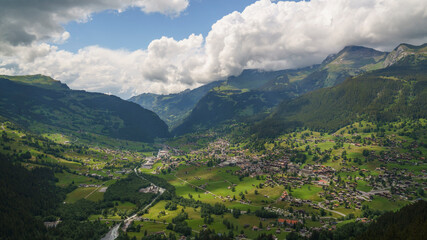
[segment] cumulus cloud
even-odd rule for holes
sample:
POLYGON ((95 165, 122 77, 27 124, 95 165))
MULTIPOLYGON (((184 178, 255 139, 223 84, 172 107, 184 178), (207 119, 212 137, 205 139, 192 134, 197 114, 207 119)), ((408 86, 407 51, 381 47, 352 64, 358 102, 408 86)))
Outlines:
MULTIPOLYGON (((54 35, 41 31, 24 29, 2 37, 32 44, 30 50, 17 47, 21 54, 0 59, 0 72, 28 73, 42 73, 66 82, 72 87, 94 91, 109 92, 125 97, 134 94, 145 92, 167 93, 176 92, 212 81, 239 74, 245 68, 255 68, 273 70, 306 66, 311 64, 318 63, 328 55, 336 52, 348 45, 360 45, 389 50, 403 42, 417 44, 427 42, 427 1, 407 0, 403 3, 399 0, 313 0, 309 2, 289 2, 261 0, 249 6, 242 12, 234 12, 217 21, 206 37, 194 34, 185 39, 179 40, 164 37, 153 41, 147 49, 134 51, 110 50, 94 46, 84 48, 76 53, 61 51, 47 44, 35 44, 33 40, 54 35), (38 33, 33 36, 21 37, 29 32, 38 33)), ((143 1, 146 5, 142 6, 134 4, 146 12, 166 9, 161 0, 143 1)), ((120 9, 130 5, 117 5, 108 8, 120 9)), ((61 29, 59 40, 68 38, 61 29)), ((79 19, 85 19, 86 13, 78 13, 79 19)), ((114 1, 98 1, 106 4, 114 1)), ((0 39, 0 49, 4 40, 0 39)), ((138 1, 128 1, 134 3, 138 1)), ((182 1, 172 1, 178 3, 182 1)))
POLYGON ((405 1, 404 5, 399 0, 363 0, 359 1, 345 0, 315 0, 308 2, 282 2, 272 3, 267 0, 259 1, 248 7, 241 13, 235 12, 223 18, 213 25, 212 29, 206 39, 206 48, 208 60, 207 69, 218 73, 222 75, 237 74, 244 68, 276 69, 302 66, 319 62, 327 55, 338 51, 347 45, 362 45, 390 50, 389 49, 402 42, 409 41, 425 41, 427 36, 427 2, 415 0, 405 1))
POLYGON ((193 58, 189 59, 190 62, 186 63, 186 58, 191 50, 184 47, 192 47, 195 40, 200 42, 204 39, 200 36, 194 36, 178 42, 169 38, 163 38, 153 42, 147 50, 128 51, 124 50, 112 50, 96 46, 91 46, 81 49, 76 53, 60 50, 56 47, 46 44, 32 46, 31 51, 23 47, 18 56, 3 58, 0 62, 0 74, 14 75, 19 74, 40 74, 47 75, 67 83, 71 88, 97 92, 110 93, 124 97, 143 92, 169 93, 172 89, 179 91, 198 86, 197 83, 186 81, 191 78, 177 77, 185 75, 183 68, 187 65, 192 65, 193 58), (176 67, 170 62, 181 61, 181 66, 176 67))
POLYGON ((83 22, 89 20, 92 13, 99 12, 106 10, 116 10, 121 12, 130 7, 136 7, 147 13, 156 12, 176 16, 181 12, 186 9, 189 3, 188 0, 53 0, 39 0, 35 1, 21 0, 0 0, 0 35, 0 53, 5 54, 12 54, 17 46, 27 46, 37 41, 42 41, 53 40, 60 43, 69 37, 69 33, 66 32, 61 25, 71 21, 79 21, 83 22))

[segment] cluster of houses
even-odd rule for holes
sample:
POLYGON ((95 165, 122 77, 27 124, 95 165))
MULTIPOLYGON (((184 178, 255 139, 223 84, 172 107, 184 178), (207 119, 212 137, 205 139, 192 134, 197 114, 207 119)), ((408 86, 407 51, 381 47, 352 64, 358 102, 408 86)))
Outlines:
POLYGON ((156 160, 154 157, 148 157, 144 160, 146 160, 141 166, 141 168, 147 169, 151 169, 153 166, 156 160))
MULTIPOLYGON (((373 160, 382 162, 384 165, 375 169, 376 174, 372 175, 370 170, 359 167, 342 157, 336 158, 332 161, 342 158, 336 165, 340 167, 335 168, 318 163, 314 164, 303 164, 294 161, 295 152, 284 151, 274 148, 258 155, 253 154, 248 151, 233 147, 226 139, 219 139, 210 144, 207 149, 196 150, 178 161, 170 158, 171 154, 168 150, 159 150, 156 158, 147 159, 142 167, 151 169, 156 160, 160 160, 164 163, 168 163, 170 167, 176 167, 182 161, 189 165, 202 166, 208 164, 208 161, 199 161, 206 159, 216 162, 213 167, 237 166, 239 168, 233 174, 243 176, 257 177, 262 175, 263 185, 274 187, 278 185, 284 186, 288 189, 300 188, 305 185, 320 187, 322 191, 317 194, 319 201, 313 201, 305 199, 299 199, 292 196, 292 190, 284 190, 278 200, 290 202, 292 206, 310 206, 314 209, 323 208, 327 209, 344 208, 361 209, 363 202, 372 200, 375 195, 390 199, 397 196, 404 200, 408 200, 408 195, 416 195, 416 188, 426 188, 425 181, 419 181, 427 179, 427 173, 424 169, 417 176, 413 171, 402 168, 389 169, 384 166, 389 163, 415 165, 424 164, 424 158, 415 159, 413 154, 418 146, 414 143, 410 146, 412 152, 402 153, 393 149, 393 146, 401 146, 402 142, 391 140, 386 143, 390 146, 387 151, 380 154, 374 151, 370 151, 364 156, 367 161, 373 160), (367 191, 360 191, 358 187, 361 183, 365 184, 367 191)), ((302 219, 294 219, 291 214, 282 208, 268 207, 269 211, 277 212, 283 218, 279 218, 277 224, 281 226, 285 226, 288 230, 293 226, 299 223, 302 219)), ((364 147, 369 140, 369 145, 382 145, 384 140, 377 139, 373 137, 360 139, 357 133, 351 138, 344 138, 344 142, 356 147, 364 147)), ((334 140, 317 139, 313 136, 312 139, 289 139, 299 147, 308 142, 320 143, 325 142, 334 142, 334 140)), ((316 144, 313 153, 318 155, 331 154, 332 150, 320 151, 316 144)), ((237 201, 229 196, 216 196, 225 201, 237 201)), ((251 204, 250 199, 238 200, 244 204, 251 204)), ((207 183, 197 186, 202 189, 206 189, 207 183)), ((258 226, 252 226, 252 230, 256 231, 260 230, 258 226)), ((325 224, 324 228, 334 228, 334 225, 330 226, 325 224)), ((358 220, 366 223, 367 219, 358 219, 358 220)), ((310 234, 307 230, 306 237, 310 234)), ((304 230, 299 232, 304 234, 304 230)))

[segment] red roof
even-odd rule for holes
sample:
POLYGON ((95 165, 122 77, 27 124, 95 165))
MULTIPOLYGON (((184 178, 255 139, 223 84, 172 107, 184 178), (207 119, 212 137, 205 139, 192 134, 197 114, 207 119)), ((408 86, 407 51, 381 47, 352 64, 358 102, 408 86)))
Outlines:
POLYGON ((298 220, 296 220, 286 219, 286 223, 288 224, 292 224, 293 225, 298 223, 298 220))

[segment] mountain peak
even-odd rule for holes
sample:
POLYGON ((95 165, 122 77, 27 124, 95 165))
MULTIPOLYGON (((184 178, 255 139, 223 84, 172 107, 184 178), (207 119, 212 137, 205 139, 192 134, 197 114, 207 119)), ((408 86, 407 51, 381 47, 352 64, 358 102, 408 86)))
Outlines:
POLYGON ((425 43, 421 45, 418 46, 406 43, 401 43, 392 51, 396 51, 399 49, 409 51, 407 50, 414 51, 426 51, 427 49, 427 43, 425 43))
MULTIPOLYGON (((329 64, 340 65, 352 65, 358 62, 362 64, 362 65, 366 63, 366 61, 370 60, 374 60, 373 63, 379 59, 385 57, 386 53, 384 52, 378 51, 374 49, 361 46, 351 45, 345 47, 340 51, 338 53, 329 55, 321 64, 325 66, 329 64)), ((361 67, 358 63, 356 67, 361 67)))
POLYGON ((427 54, 427 43, 417 46, 405 43, 403 43, 398 46, 391 52, 388 55, 384 62, 384 67, 387 67, 392 65, 404 58, 410 55, 412 55, 416 57, 422 57, 424 60, 427 54))

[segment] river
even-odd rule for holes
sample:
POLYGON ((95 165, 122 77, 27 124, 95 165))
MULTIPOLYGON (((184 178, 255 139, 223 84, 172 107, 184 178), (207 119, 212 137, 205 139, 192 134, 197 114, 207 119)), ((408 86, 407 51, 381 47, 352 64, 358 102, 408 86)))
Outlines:
MULTIPOLYGON (((116 225, 100 240, 112 240, 116 239, 119 235, 119 233, 118 231, 121 224, 122 223, 120 223, 116 225)), ((159 193, 148 205, 143 208, 141 212, 143 212, 151 206, 151 205, 167 190, 157 186, 151 182, 149 181, 150 183, 156 187, 159 188, 159 193)), ((125 232, 127 228, 131 222, 132 221, 137 217, 137 214, 134 214, 134 215, 127 218, 124 222, 124 230, 125 232)), ((137 176, 145 180, 146 181, 148 181, 148 180, 138 175, 137 169, 135 168, 134 170, 137 176)))
POLYGON ((116 224, 104 237, 100 240, 112 240, 116 239, 119 235, 119 234, 118 230, 121 224, 120 222, 119 224, 116 224))

